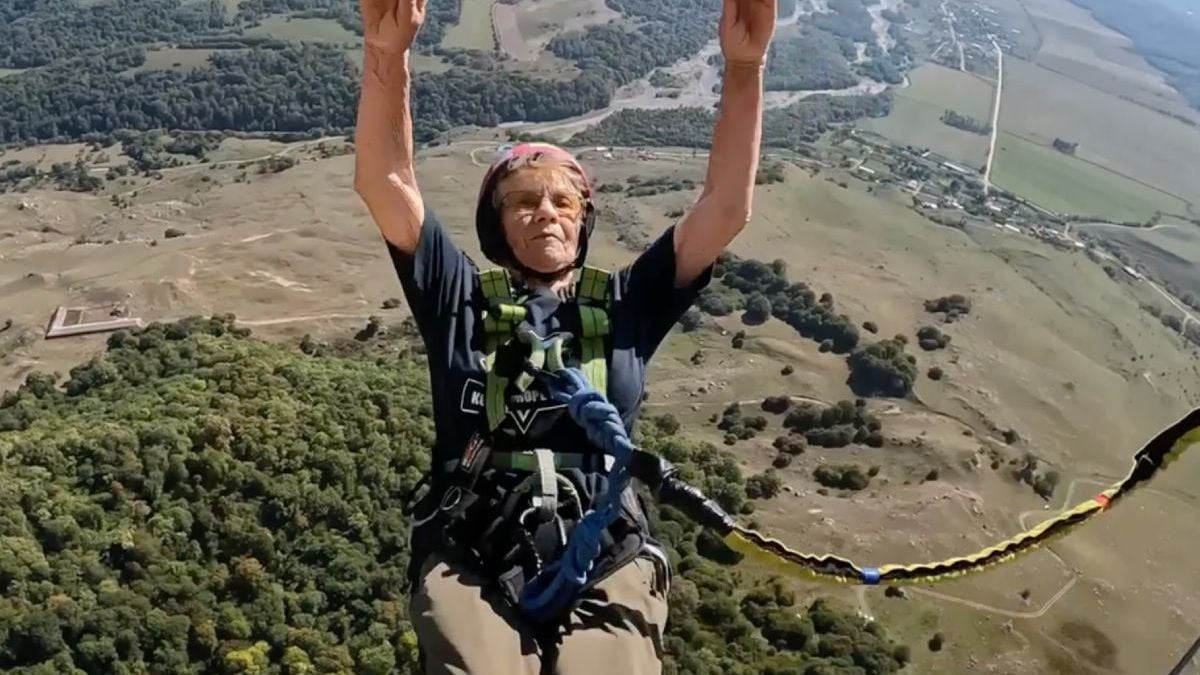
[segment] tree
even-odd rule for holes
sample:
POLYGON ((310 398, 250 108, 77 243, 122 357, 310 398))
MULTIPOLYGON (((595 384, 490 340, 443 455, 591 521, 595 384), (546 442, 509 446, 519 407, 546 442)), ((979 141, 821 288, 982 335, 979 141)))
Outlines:
POLYGON ((742 318, 743 322, 749 325, 757 325, 763 323, 770 317, 772 308, 769 300, 760 292, 756 292, 747 299, 746 310, 742 318))
MULTIPOLYGON (((191 319, 111 334, 103 354, 72 369, 66 379, 34 372, 0 401, 0 618, 0 669, 22 672, 316 672, 415 673, 417 656, 412 626, 403 610, 410 524, 396 495, 410 492, 428 467, 433 440, 427 367, 412 320, 382 327, 370 341, 333 337, 310 355, 291 342, 269 343, 253 338, 231 315, 191 319)), ((824 602, 808 613, 813 631, 780 612, 795 602, 783 584, 752 584, 726 567, 741 557, 680 511, 647 501, 648 516, 676 571, 668 601, 673 617, 663 636, 664 673, 794 673, 813 666, 839 673, 851 660, 870 672, 896 672, 890 658, 899 646, 877 629, 863 630, 851 611, 824 602), (812 650, 833 631, 835 649, 826 657, 812 650)), ((672 461, 686 478, 731 514, 753 512, 748 495, 778 494, 779 481, 772 470, 747 481, 733 455, 717 446, 672 434, 676 426, 664 417, 642 419, 636 432, 644 450, 672 461)))
POLYGON ((657 416, 653 420, 655 427, 662 433, 666 435, 674 435, 680 430, 680 424, 677 418, 672 413, 667 413, 657 416))
POLYGON ((917 374, 914 364, 908 360, 903 343, 895 340, 883 340, 855 350, 848 360, 851 369, 848 384, 855 393, 861 396, 879 395, 893 397, 903 397, 908 395, 917 374))
POLYGON ((751 499, 768 499, 777 495, 782 487, 782 482, 773 469, 768 469, 763 473, 752 476, 746 480, 746 494, 751 499))

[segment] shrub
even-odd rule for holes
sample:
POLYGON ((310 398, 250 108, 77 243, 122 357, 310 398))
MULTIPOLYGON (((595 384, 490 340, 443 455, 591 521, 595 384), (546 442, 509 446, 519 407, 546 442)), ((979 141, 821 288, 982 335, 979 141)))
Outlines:
POLYGON ((814 470, 814 477, 817 482, 826 487, 856 491, 864 489, 869 485, 870 478, 864 474, 859 466, 851 464, 822 464, 814 470))
POLYGON ((933 326, 924 326, 918 330, 917 335, 919 344, 923 350, 930 351, 945 348, 951 340, 950 336, 943 333, 933 326))
POLYGON ((657 430, 666 435, 675 435, 679 430, 681 425, 676 417, 670 413, 657 416, 653 420, 654 424, 657 430))
POLYGON ((788 435, 776 437, 773 443, 773 447, 783 453, 791 455, 798 455, 803 453, 807 446, 807 441, 803 436, 791 434, 788 435))
POLYGON ((903 343, 893 340, 883 340, 858 349, 849 357, 850 373, 848 384, 856 394, 865 396, 877 395, 895 397, 904 397, 909 394, 917 374, 916 367, 905 352, 903 343))
POLYGON ((791 400, 787 395, 781 396, 768 396, 762 402, 761 407, 763 411, 774 414, 781 414, 788 411, 792 404, 791 400))
POLYGON ((745 488, 747 497, 751 499, 768 499, 777 495, 782 487, 782 483, 773 469, 768 469, 764 473, 755 475, 746 479, 746 484, 745 488))
POLYGON ((938 381, 942 379, 944 375, 942 368, 935 366, 929 369, 927 373, 928 378, 934 381, 938 381))
POLYGON ((932 313, 952 313, 956 315, 962 315, 969 314, 971 310, 971 300, 960 294, 954 294, 931 300, 926 300, 924 303, 925 311, 932 313))

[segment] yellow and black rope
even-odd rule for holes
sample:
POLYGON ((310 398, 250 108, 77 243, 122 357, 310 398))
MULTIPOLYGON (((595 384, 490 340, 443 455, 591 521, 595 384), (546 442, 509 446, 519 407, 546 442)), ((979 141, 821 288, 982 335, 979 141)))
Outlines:
POLYGON ((888 564, 876 567, 859 565, 849 560, 830 554, 813 554, 796 551, 754 530, 741 526, 695 489, 680 482, 670 468, 655 468, 651 473, 658 473, 653 479, 663 500, 676 506, 703 524, 719 531, 727 545, 747 558, 775 569, 787 575, 845 584, 874 584, 885 583, 897 585, 930 584, 979 572, 1014 559, 1066 534, 1085 522, 1105 511, 1179 457, 1189 446, 1200 443, 1200 409, 1195 409, 1151 439, 1134 457, 1133 465, 1125 478, 1097 495, 1005 541, 969 555, 938 561, 908 564, 888 564))

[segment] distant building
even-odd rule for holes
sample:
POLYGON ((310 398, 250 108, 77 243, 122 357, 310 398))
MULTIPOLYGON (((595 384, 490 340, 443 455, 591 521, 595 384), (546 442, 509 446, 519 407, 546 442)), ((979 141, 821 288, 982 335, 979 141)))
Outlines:
POLYGON ((959 173, 966 174, 972 173, 971 170, 967 169, 949 161, 943 161, 942 165, 950 169, 959 173))
POLYGON ((144 327, 141 318, 124 316, 124 309, 118 308, 59 307, 54 311, 45 334, 46 339, 65 337, 144 327))
POLYGON ((1143 280, 1143 275, 1128 265, 1125 265, 1121 267, 1125 272, 1135 279, 1139 280, 1143 280))

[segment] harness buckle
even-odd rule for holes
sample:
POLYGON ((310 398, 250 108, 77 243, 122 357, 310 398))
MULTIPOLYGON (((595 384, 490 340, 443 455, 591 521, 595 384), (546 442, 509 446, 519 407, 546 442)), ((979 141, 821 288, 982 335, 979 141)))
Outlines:
POLYGON ((458 506, 462 501, 463 495, 463 491, 458 485, 453 485, 447 489, 443 495, 439 507, 440 511, 447 512, 458 506))

